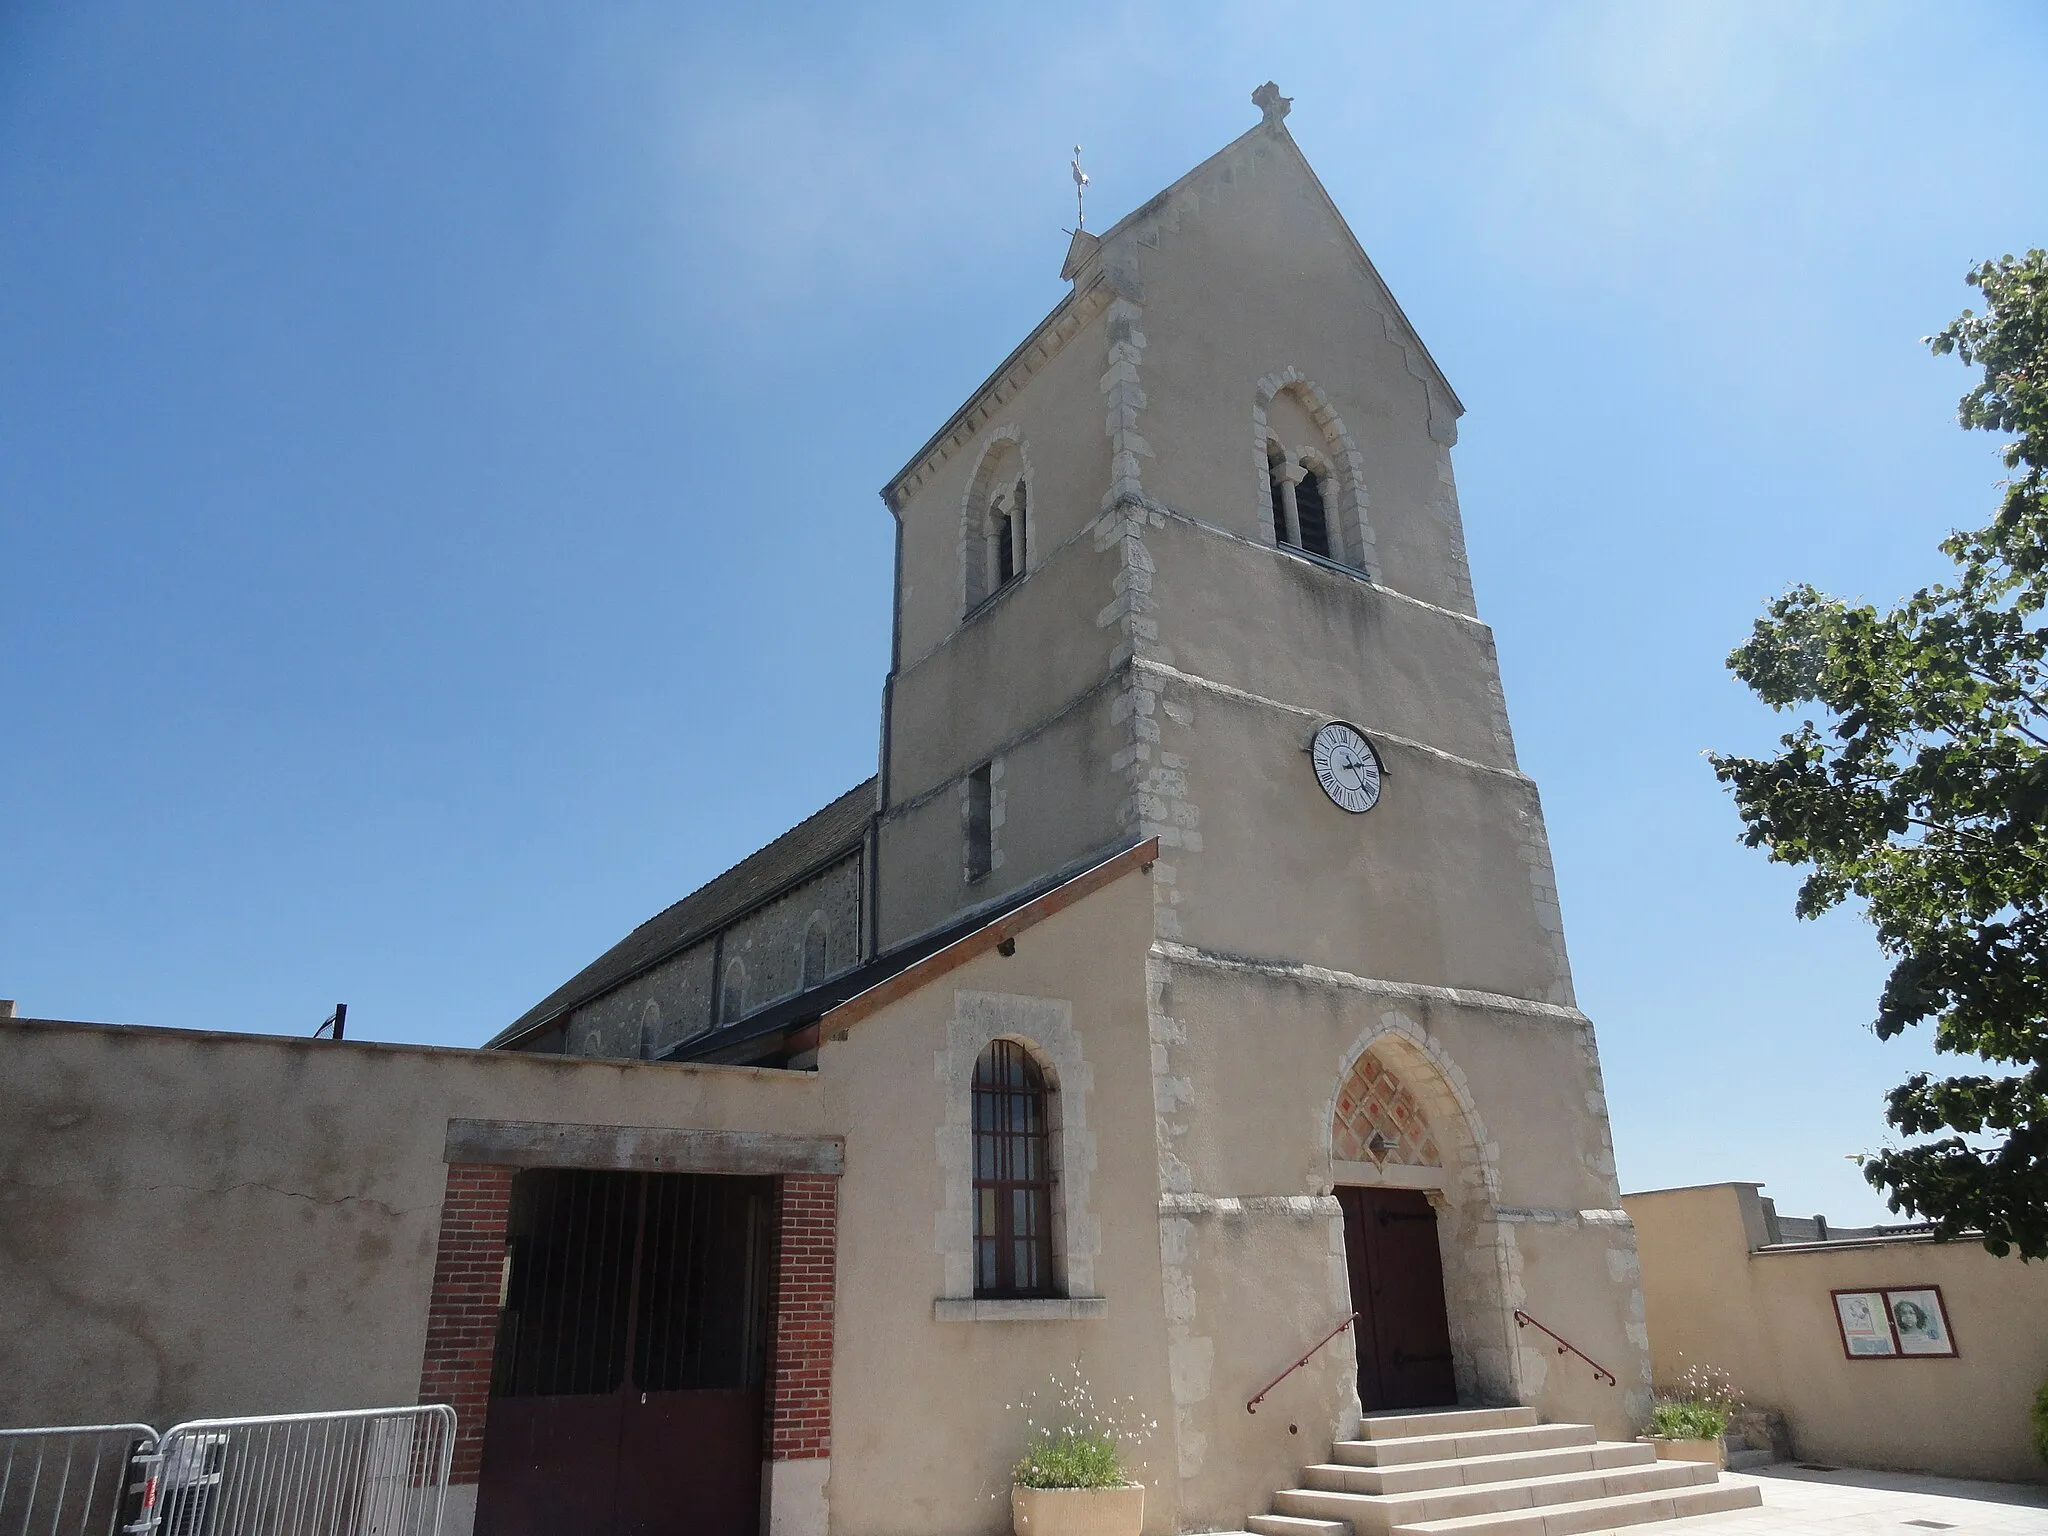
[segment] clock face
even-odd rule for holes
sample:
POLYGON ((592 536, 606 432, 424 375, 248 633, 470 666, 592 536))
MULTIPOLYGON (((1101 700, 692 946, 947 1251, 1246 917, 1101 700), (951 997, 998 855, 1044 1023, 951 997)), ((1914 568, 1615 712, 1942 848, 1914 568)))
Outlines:
POLYGON ((1329 798, 1341 809, 1358 815, 1368 811, 1378 803, 1382 786, 1382 769, 1375 749, 1359 730, 1345 722, 1333 721, 1318 729, 1310 747, 1316 777, 1329 798))

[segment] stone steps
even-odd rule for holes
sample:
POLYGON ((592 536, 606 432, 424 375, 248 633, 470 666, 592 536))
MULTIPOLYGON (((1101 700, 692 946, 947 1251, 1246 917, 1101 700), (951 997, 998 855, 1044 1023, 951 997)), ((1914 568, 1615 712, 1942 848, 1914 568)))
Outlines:
POLYGON ((1591 1444, 1598 1438, 1590 1426, 1567 1424, 1536 1424, 1474 1429, 1446 1434, 1416 1434, 1403 1438, 1369 1439, 1337 1442, 1332 1449, 1332 1460, 1353 1465, 1387 1466, 1426 1461, 1434 1462, 1591 1444))
POLYGON ((1540 1423, 1536 1411, 1526 1406, 1500 1409, 1428 1409, 1375 1415, 1362 1420, 1359 1430, 1360 1438, 1367 1441, 1404 1439, 1426 1436, 1440 1437, 1476 1431, 1533 1427, 1540 1423))
POLYGON ((1356 1439, 1336 1443, 1328 1462, 1303 1468, 1302 1486, 1277 1492, 1272 1512, 1246 1521, 1252 1536, 1567 1536, 1760 1504, 1754 1485, 1723 1483, 1711 1464, 1659 1460, 1645 1442, 1601 1442, 1591 1425, 1539 1424, 1532 1409, 1521 1407, 1376 1415, 1363 1420, 1356 1439))
POLYGON ((1274 1503, 1278 1513, 1346 1521, 1359 1536, 1377 1536, 1399 1527, 1629 1495, 1671 1490, 1713 1480, 1717 1473, 1711 1465, 1653 1460, 1648 1463, 1607 1470, 1597 1469, 1536 1478, 1521 1478, 1395 1495, 1374 1495, 1306 1489, 1285 1490, 1276 1495, 1274 1503))
POLYGON ((1473 1483, 1484 1483, 1642 1464, 1656 1461, 1654 1448, 1642 1442, 1592 1442, 1585 1444, 1440 1461, 1415 1462, 1382 1467, 1345 1464, 1322 1464, 1304 1468, 1304 1480, 1308 1487, 1366 1494, 1402 1494, 1473 1483))
POLYGON ((1683 1488, 1393 1527, 1393 1536, 1578 1536, 1623 1527, 1759 1506, 1763 1500, 1756 1486, 1714 1481, 1683 1488))

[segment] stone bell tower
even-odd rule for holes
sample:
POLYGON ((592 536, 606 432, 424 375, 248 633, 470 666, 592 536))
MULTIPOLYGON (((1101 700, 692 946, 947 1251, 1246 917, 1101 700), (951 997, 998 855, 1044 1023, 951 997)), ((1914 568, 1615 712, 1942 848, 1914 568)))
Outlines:
POLYGON ((1163 1269, 1183 1510, 1232 1509, 1248 1467, 1285 1476, 1293 1456, 1218 1385, 1252 1377, 1361 1301, 1343 1190, 1405 1189, 1433 1227, 1442 1284, 1434 1347, 1358 1335, 1355 1378, 1366 1393, 1529 1403, 1621 1433, 1647 1404, 1647 1352, 1633 1238, 1620 1204, 1593 1031, 1576 1005, 1537 788, 1517 763, 1490 630, 1477 614, 1451 464, 1462 406, 1285 126, 1289 103, 1270 83, 1255 94, 1259 124, 1103 233, 1074 236, 1063 272, 1072 289, 884 490, 899 534, 895 650, 886 699, 879 832, 879 943, 885 948, 1145 836, 1160 839, 1148 978, 1163 1269), (1522 1343, 1521 1307, 1616 1367, 1618 1387, 1580 1378, 1522 1343), (1407 1381, 1375 1352, 1442 1360, 1440 1386, 1407 1381))

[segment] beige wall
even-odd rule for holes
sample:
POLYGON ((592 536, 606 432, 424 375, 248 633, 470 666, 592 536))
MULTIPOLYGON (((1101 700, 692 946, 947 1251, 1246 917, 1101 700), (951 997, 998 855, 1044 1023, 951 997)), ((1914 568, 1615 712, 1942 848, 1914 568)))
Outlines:
POLYGON ((445 1175, 444 1140, 451 1117, 821 1133, 823 1096, 814 1076, 736 1068, 583 1062, 556 1057, 0 1020, 0 1424, 141 1420, 163 1426, 180 1418, 380 1405, 416 1400, 445 1175))
MULTIPOLYGON (((1167 1400, 1153 1126, 1141 1111, 1151 1092, 1144 959, 1152 919, 1149 881, 1135 873, 1022 934, 1013 957, 989 953, 825 1043, 817 1073, 633 1063, 37 1022, 0 1021, 0 1425, 183 1418, 409 1402, 417 1396, 451 1117, 844 1135, 830 1501, 833 1532, 854 1536, 1006 1530, 1008 1469, 1023 1447, 1023 1414, 1005 1411, 1063 1365, 1080 1364, 1101 1395, 1131 1398, 1153 1417, 1167 1400), (933 1070, 972 998, 1028 1021, 1050 1009, 1062 1019, 1062 1114, 1076 1134, 1061 1178, 1075 1291, 1107 1299, 1106 1319, 1025 1322, 941 1322, 933 1302, 946 1295, 943 1124, 966 1104, 933 1070)), ((1148 1529, 1176 1529, 1170 1425, 1139 1471, 1165 1474, 1148 1529)))
POLYGON ((1028 377, 985 403, 972 421, 960 423, 938 467, 905 498, 898 512, 903 532, 903 568, 899 598, 901 661, 907 664, 930 651, 960 624, 965 605, 963 521, 969 486, 984 451, 1004 429, 1015 432, 1029 487, 1028 567, 1035 569, 1050 553, 1085 528, 1098 513, 1109 476, 1109 444, 1103 430, 1102 375, 1107 344, 1100 302, 1084 304, 1087 320, 1060 342, 1043 336, 1028 377))
MULTIPOLYGON (((1372 984, 1309 968, 1233 964, 1165 945, 1156 959, 1159 1133, 1164 1191, 1192 1212, 1184 1224, 1192 1256, 1167 1285, 1186 1300, 1187 1334, 1215 1359, 1209 1392, 1176 1391, 1184 1427, 1204 1438, 1190 1496, 1206 1519, 1242 1518, 1242 1501, 1302 1460, 1301 1444, 1243 1409, 1253 1391, 1349 1310, 1338 1215, 1326 1203, 1312 1227, 1294 1202, 1332 1190, 1330 1119, 1337 1088, 1362 1052, 1373 1050, 1418 1097, 1444 1155, 1445 1188, 1437 1206, 1460 1397, 1470 1403, 1530 1402, 1548 1418, 1597 1423, 1606 1435, 1632 1434, 1647 1410, 1648 1358, 1634 1296, 1635 1244, 1618 1207, 1604 1119, 1577 1110, 1602 1094, 1588 1025, 1571 1010, 1372 984), (1514 1308, 1524 1307, 1617 1374, 1619 1386, 1597 1384, 1589 1368, 1559 1359, 1513 1325, 1514 1308)), ((1320 1435, 1346 1427, 1354 1356, 1345 1334, 1321 1374, 1290 1385, 1291 1417, 1315 1415, 1320 1435)))
POLYGON ((1247 536, 1265 539, 1255 514, 1263 469, 1251 431, 1257 381, 1294 367, 1326 397, 1363 456, 1377 555, 1374 572, 1397 590, 1439 605, 1469 612, 1469 584, 1449 476, 1448 444, 1455 440, 1454 408, 1376 274, 1369 271, 1290 140, 1257 132, 1231 147, 1190 185, 1147 212, 1129 236, 1138 243, 1145 333, 1143 435, 1157 459, 1145 466, 1146 490, 1168 505, 1247 536))
POLYGON ((1396 1063, 1451 1138, 1439 1216, 1461 1392, 1471 1401, 1522 1401, 1626 1435, 1648 1409, 1648 1358, 1632 1231, 1620 1210, 1592 1027, 1576 1009, 1539 797, 1517 766, 1490 632, 1474 614, 1450 458, 1457 406, 1284 134, 1252 133, 1113 231, 1078 279, 1077 307, 1115 297, 1024 383, 981 402, 904 508, 903 670, 895 685, 881 911, 886 942, 1114 838, 1155 837, 1147 1006, 1151 1079, 1121 1104, 1151 1130, 1159 1212, 1133 1204, 1124 1219, 1157 1228, 1177 1518, 1191 1528, 1237 1526, 1356 1414, 1351 1341, 1342 1337, 1253 1417, 1244 1402, 1346 1312, 1348 1299, 1328 1140, 1331 1099, 1361 1050, 1396 1063), (959 501, 982 449, 1014 428, 1040 476, 1072 454, 1072 502, 1034 490, 1034 506, 1085 532, 1063 547, 1039 535, 1029 579, 957 628, 959 501), (1256 426, 1262 399, 1288 378, 1335 414, 1320 428, 1284 393, 1266 408, 1290 444, 1316 432, 1368 499, 1370 581, 1273 548, 1256 426), (1352 718, 1378 741, 1390 776, 1379 808, 1354 818, 1321 795, 1303 748, 1314 724, 1352 718), (1002 758, 998 872, 976 890, 956 883, 963 841, 956 776, 1022 732, 1029 741, 1002 758), (1618 1375, 1612 1388, 1515 1328, 1521 1305, 1618 1375))
POLYGON ((1158 837, 1161 857, 1037 927, 823 1043, 817 1074, 741 1072, 118 1031, 31 1029, 0 1033, 0 1194, 30 1216, 0 1231, 0 1280, 32 1298, 0 1343, 32 1363, 16 1416, 156 1415, 408 1398, 415 1389, 449 1116, 828 1132, 846 1136, 831 1511, 844 1536, 1001 1530, 1020 1397, 1069 1363, 1161 1425, 1146 1465, 1152 1531, 1236 1527, 1349 1427, 1358 1410, 1347 1334, 1250 1416, 1245 1401, 1349 1308, 1328 1127, 1338 1085, 1363 1050, 1379 1053, 1415 1092, 1446 1148, 1438 1210, 1460 1390, 1470 1402, 1520 1401, 1625 1434, 1647 1406, 1647 1359, 1632 1232, 1619 1212, 1592 1026, 1575 1010, 1535 787, 1516 771, 1489 635, 1471 611, 1449 462, 1454 406, 1284 137, 1258 131, 1109 241, 1058 342, 969 415, 900 501, 904 543, 878 915, 884 946, 1108 844, 1158 837), (994 1021, 1043 1050, 1060 1071, 1067 1265, 1107 1317, 940 1322, 933 1301, 959 1295, 959 1068, 994 1021), (1292 366, 1322 389, 1362 454, 1381 586, 1274 551, 1259 525, 1253 415, 1261 379, 1292 366), (1030 574, 962 625, 962 502, 982 449, 1011 431, 1032 484, 1030 574), (1321 796, 1302 746, 1309 726, 1350 715, 1379 739, 1391 774, 1381 808, 1352 818, 1321 796), (959 774, 999 754, 997 871, 965 883, 959 774), (1522 1305, 1618 1373, 1610 1388, 1513 1327, 1522 1305), (72 1384, 58 1370, 74 1348, 94 1363, 72 1384), (139 1355, 150 1401, 122 1385, 139 1355))
POLYGON ((1143 956, 1150 937, 1150 881, 1133 874, 1020 936, 1013 957, 991 952, 823 1044, 819 1064, 830 1108, 849 1125, 841 1243, 843 1275, 835 1377, 834 1532, 854 1536, 929 1531, 958 1536, 1009 1529, 1008 1470, 1023 1448, 1026 1415, 1012 1408, 1063 1368, 1079 1365, 1100 1398, 1126 1398, 1163 1425, 1136 1472, 1149 1483, 1147 1531, 1179 1530, 1163 1331, 1155 1152, 1149 1115, 1150 1071, 1143 956), (1083 1071, 1058 1083, 1063 1123, 1084 1122, 1089 1136, 1061 1174, 1071 1246, 1093 1247, 1086 1293, 1106 1298, 1106 1318, 1074 1321, 934 1322, 934 1301, 948 1294, 941 1215, 947 1194, 937 1130, 955 1103, 934 1062, 950 1056, 967 1008, 987 998, 1005 999, 1013 1025, 1003 1031, 1043 1048, 1032 1017, 1045 1003, 1064 1004, 1083 1071), (1087 1181, 1085 1209, 1073 1209, 1077 1177, 1087 1181))
POLYGON ((1623 1200, 1637 1227, 1657 1383, 1663 1388, 1695 1363, 1727 1371, 1751 1402, 1785 1413, 1799 1457, 1843 1464, 2012 1480, 2048 1480, 2048 1472, 2028 1444, 2028 1406, 2048 1376, 2048 1266, 1992 1256, 1976 1243, 1891 1240, 1751 1249, 1765 1240, 1758 1185, 1732 1183, 1632 1194, 1623 1200), (1847 1359, 1829 1295, 1835 1289, 1940 1285, 1959 1353, 1956 1358, 1847 1359))

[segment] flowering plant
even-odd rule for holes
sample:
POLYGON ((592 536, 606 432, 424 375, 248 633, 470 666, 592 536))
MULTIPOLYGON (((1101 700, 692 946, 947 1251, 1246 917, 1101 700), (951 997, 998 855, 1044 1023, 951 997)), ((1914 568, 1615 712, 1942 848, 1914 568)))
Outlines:
POLYGON ((1725 1371, 1697 1362, 1683 1371, 1673 1386, 1654 1405, 1649 1429, 1651 1434, 1668 1439, 1718 1439, 1726 1433, 1731 1415, 1743 1405, 1743 1395, 1725 1371))
POLYGON ((1156 1429, 1158 1423, 1139 1414, 1135 1397, 1110 1398, 1098 1404, 1077 1363, 1068 1373, 1054 1373, 1045 1389, 1005 1408, 1026 1414, 1026 1449, 1011 1471, 1013 1484, 1032 1489, 1086 1489, 1124 1486, 1131 1482, 1125 1468, 1125 1452, 1136 1452, 1156 1429), (1049 1401, 1040 1402, 1041 1394, 1049 1394, 1049 1401))

